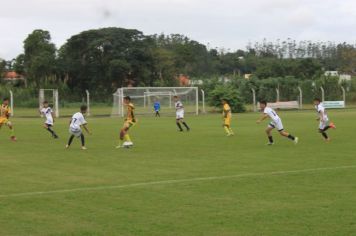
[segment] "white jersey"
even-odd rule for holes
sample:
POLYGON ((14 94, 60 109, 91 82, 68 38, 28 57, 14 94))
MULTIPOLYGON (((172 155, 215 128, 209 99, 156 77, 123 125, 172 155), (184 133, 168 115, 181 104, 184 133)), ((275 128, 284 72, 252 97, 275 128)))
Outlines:
POLYGON ((87 123, 82 113, 78 112, 76 113, 72 116, 72 119, 70 125, 70 129, 73 131, 81 130, 81 125, 83 125, 87 123))
POLYGON ((323 115, 322 119, 325 121, 329 120, 328 119, 328 118, 325 108, 321 102, 320 104, 315 106, 316 109, 318 113, 319 114, 323 113, 323 115))
POLYGON ((183 111, 184 113, 184 107, 181 101, 177 101, 176 103, 175 101, 175 106, 176 112, 182 112, 183 111))
POLYGON ((52 115, 53 109, 52 111, 51 107, 46 107, 48 108, 42 108, 40 111, 46 119, 45 123, 49 125, 53 125, 53 119, 52 115))
POLYGON ((277 113, 271 108, 269 107, 265 107, 264 112, 263 110, 264 114, 266 114, 273 120, 271 121, 277 122, 281 120, 277 113))

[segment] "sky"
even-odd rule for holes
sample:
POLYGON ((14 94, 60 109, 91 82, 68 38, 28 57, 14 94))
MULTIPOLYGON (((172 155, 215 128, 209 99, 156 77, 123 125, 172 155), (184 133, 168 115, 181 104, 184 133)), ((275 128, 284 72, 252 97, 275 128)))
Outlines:
POLYGON ((42 29, 50 31, 53 43, 59 48, 72 36, 86 30, 107 27, 120 27, 140 30, 145 34, 175 33, 183 34, 212 48, 222 48, 233 51, 239 49, 245 49, 249 42, 260 42, 265 38, 270 41, 291 38, 298 40, 326 41, 356 43, 356 0, 350 0, 9 0, 0 0, 0 57, 9 60, 23 52, 23 41, 34 29, 42 29))

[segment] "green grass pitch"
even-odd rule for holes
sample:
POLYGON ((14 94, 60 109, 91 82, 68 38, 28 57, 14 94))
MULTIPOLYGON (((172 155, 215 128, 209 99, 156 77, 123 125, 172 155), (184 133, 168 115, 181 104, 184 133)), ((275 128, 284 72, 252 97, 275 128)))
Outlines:
POLYGON ((93 131, 93 136, 86 136, 88 150, 82 152, 79 140, 75 140, 70 150, 63 149, 68 137, 68 119, 59 119, 54 126, 61 138, 54 141, 42 127, 43 120, 39 118, 13 118, 18 139, 16 143, 9 142, 9 132, 5 126, 0 131, 0 235, 298 235, 354 235, 356 231, 356 110, 329 110, 329 115, 338 128, 329 132, 333 142, 324 143, 317 131, 316 114, 312 111, 300 111, 280 112, 286 130, 301 138, 298 146, 274 132, 275 146, 266 146, 267 140, 264 133, 267 121, 257 126, 255 122, 261 114, 253 113, 234 115, 232 125, 236 134, 233 138, 225 136, 220 115, 187 116, 186 120, 193 130, 189 133, 176 132, 174 117, 139 117, 139 123, 130 132, 136 147, 130 149, 115 149, 122 120, 113 118, 88 118, 89 128, 93 131))

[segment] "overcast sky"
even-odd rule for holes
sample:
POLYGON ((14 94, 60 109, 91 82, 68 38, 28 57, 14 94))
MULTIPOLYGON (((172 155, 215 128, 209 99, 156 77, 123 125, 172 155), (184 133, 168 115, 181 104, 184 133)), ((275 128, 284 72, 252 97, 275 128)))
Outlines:
POLYGON ((314 40, 356 43, 356 0, 0 0, 0 58, 11 59, 23 51, 23 40, 35 29, 44 29, 50 31, 54 43, 59 47, 64 44, 69 37, 84 30, 111 26, 138 29, 146 34, 165 33, 177 33, 186 35, 193 39, 210 46, 234 50, 239 49, 245 49, 248 42, 261 41, 265 36, 268 40, 285 39, 289 37, 299 40, 314 40))

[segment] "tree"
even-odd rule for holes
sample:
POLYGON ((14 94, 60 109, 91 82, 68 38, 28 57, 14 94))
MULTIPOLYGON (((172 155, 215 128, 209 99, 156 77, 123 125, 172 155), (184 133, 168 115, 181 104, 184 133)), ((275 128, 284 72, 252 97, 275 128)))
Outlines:
POLYGON ((20 55, 17 59, 19 59, 17 66, 23 65, 22 66, 21 70, 23 70, 27 76, 29 82, 35 83, 37 85, 41 85, 48 79, 54 75, 56 70, 56 49, 55 45, 51 41, 51 37, 49 32, 44 30, 38 30, 34 30, 24 41, 24 56, 20 55))

